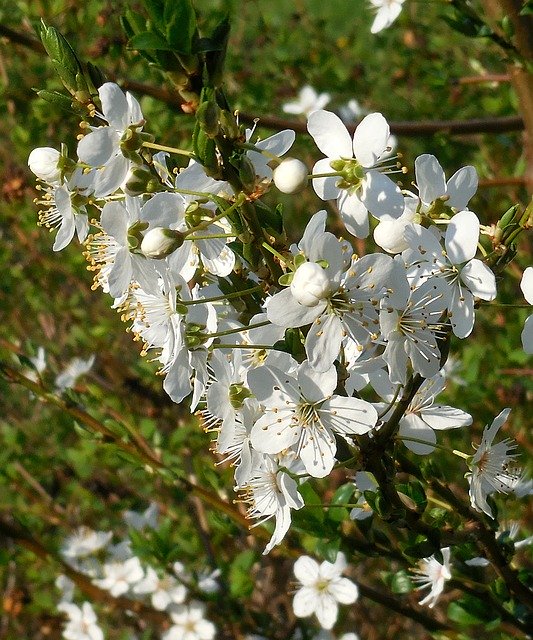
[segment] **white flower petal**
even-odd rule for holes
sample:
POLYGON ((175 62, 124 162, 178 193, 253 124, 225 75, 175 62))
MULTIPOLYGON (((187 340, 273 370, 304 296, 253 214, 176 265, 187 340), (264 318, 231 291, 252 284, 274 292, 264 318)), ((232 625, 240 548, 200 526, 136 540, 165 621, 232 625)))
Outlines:
MULTIPOLYGON (((313 178, 312 182, 313 188, 318 197, 325 201, 335 199, 343 192, 336 186, 338 181, 338 175, 329 177, 313 178)), ((312 172, 314 174, 321 174, 334 172, 330 164, 330 158, 324 158, 315 163, 312 172)))
POLYGON ((424 154, 417 157, 415 161, 415 175, 420 197, 423 203, 429 204, 446 193, 445 175, 441 166, 436 157, 430 154, 424 154))
POLYGON ((450 179, 447 184, 446 192, 449 197, 447 205, 460 211, 466 208, 469 201, 477 191, 478 183, 478 177, 476 169, 472 166, 467 166, 458 170, 450 179))
POLYGON ((338 613, 338 605, 334 597, 326 593, 320 595, 316 604, 315 613, 320 624, 325 629, 332 629, 337 619, 338 613))
POLYGON ((296 560, 293 570, 296 578, 302 585, 312 585, 318 577, 319 573, 319 565, 314 559, 308 556, 302 556, 296 560))
POLYGON ((344 190, 339 193, 338 205, 341 216, 347 230, 356 237, 363 239, 367 237, 369 233, 369 225, 368 212, 367 208, 356 194, 350 194, 348 191, 344 190))
POLYGON ((359 593, 357 585, 348 579, 346 578, 340 578, 330 585, 329 589, 334 598, 341 604, 353 604, 358 598, 359 593))
POLYGON ((533 305, 533 267, 529 266, 524 271, 521 279, 520 286, 523 293, 524 297, 528 303, 533 305))
POLYGON ((367 171, 363 184, 361 196, 361 200, 371 214, 378 219, 397 219, 404 213, 404 197, 398 185, 392 181, 389 177, 378 171, 367 171))
POLYGON ((433 405, 420 411, 420 416, 432 429, 443 430, 467 426, 472 424, 472 416, 462 410, 449 406, 437 405, 433 405))
POLYGON ((476 214, 470 211, 462 211, 454 216, 447 226, 445 241, 446 251, 449 259, 452 264, 460 264, 471 260, 476 254, 479 237, 479 229, 480 225, 476 214))
POLYGON ((334 113, 324 110, 319 110, 310 114, 308 119, 307 128, 321 152, 329 158, 333 159, 340 158, 353 158, 352 143, 352 139, 346 127, 340 118, 334 113))
POLYGON ((120 138, 117 132, 110 127, 103 126, 90 132, 79 141, 77 149, 78 156, 80 161, 94 168, 105 165, 118 151, 120 138))
POLYGON ((464 266, 461 272, 461 279, 471 291, 473 295, 484 300, 490 301, 495 299, 497 293, 495 276, 491 269, 478 259, 472 259, 464 266))
POLYGON ((524 351, 528 354, 533 354, 533 315, 530 315, 526 320, 521 335, 521 339, 524 351))
POLYGON ((102 112, 109 124, 119 130, 123 130, 128 126, 129 122, 128 113, 129 115, 129 108, 128 101, 124 93, 117 84, 108 82, 99 87, 98 91, 102 105, 102 112))
POLYGON ((390 134, 390 129, 388 123, 381 113, 371 113, 365 117, 357 127, 353 137, 353 155, 363 167, 373 167, 384 153, 388 145, 390 134))
POLYGON ((399 436, 405 446, 410 450, 419 455, 425 455, 431 453, 434 449, 433 445, 436 443, 436 434, 418 415, 411 413, 407 413, 400 421, 399 436), (402 437, 409 438, 414 438, 425 441, 427 444, 417 442, 413 442, 407 439, 403 440, 402 437))
POLYGON ((312 615, 315 611, 319 598, 315 590, 311 587, 304 586, 296 592, 293 602, 293 609, 295 616, 302 618, 312 615))

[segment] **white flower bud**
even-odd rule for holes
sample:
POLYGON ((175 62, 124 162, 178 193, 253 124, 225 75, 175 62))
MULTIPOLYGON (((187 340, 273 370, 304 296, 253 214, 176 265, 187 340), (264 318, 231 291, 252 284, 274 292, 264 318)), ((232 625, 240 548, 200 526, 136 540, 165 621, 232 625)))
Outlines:
POLYGON ((60 171, 58 167, 58 162, 60 158, 60 153, 55 149, 49 147, 35 148, 30 154, 28 160, 28 165, 30 169, 37 177, 50 184, 59 182, 60 178, 60 171))
POLYGON ((183 244, 184 238, 183 234, 178 231, 160 227, 155 227, 147 232, 141 243, 141 252, 147 257, 155 259, 162 259, 174 252, 178 248, 183 244))
POLYGON ((296 271, 290 286, 292 294, 297 301, 301 304, 308 307, 314 307, 323 299, 328 297, 331 291, 330 282, 326 272, 319 264, 311 262, 307 262, 300 265, 296 271))
POLYGON ((396 254, 406 250, 409 246, 404 237, 405 228, 416 218, 416 212, 406 209, 399 218, 390 220, 384 219, 379 222, 374 231, 374 240, 376 244, 389 253, 396 254))
POLYGON ((301 191, 306 187, 308 180, 308 171, 306 165, 298 159, 289 157, 283 160, 273 171, 273 177, 275 185, 281 192, 289 194, 295 193, 301 191))

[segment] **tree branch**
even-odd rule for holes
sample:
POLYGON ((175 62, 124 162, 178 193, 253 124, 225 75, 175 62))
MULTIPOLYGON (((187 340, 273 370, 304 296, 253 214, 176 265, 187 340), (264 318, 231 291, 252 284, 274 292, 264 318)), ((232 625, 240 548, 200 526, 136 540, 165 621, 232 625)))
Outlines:
MULTIPOLYGON (((437 133, 446 133, 450 135, 466 135, 482 133, 497 133, 522 130, 525 126, 521 116, 505 116, 502 117, 479 118, 464 120, 404 121, 393 121, 389 122, 391 133, 407 137, 431 136, 437 133)), ((105 73, 109 79, 117 82, 123 89, 133 91, 141 95, 148 95, 173 107, 180 108, 184 101, 178 94, 161 87, 157 87, 130 80, 125 80, 110 72, 105 73)), ((307 134, 307 127, 305 122, 272 116, 256 116, 245 113, 240 113, 239 118, 241 122, 252 124, 259 120, 261 126, 268 129, 279 130, 289 128, 299 133, 307 134)), ((42 55, 44 49, 39 41, 33 37, 0 24, 0 35, 15 43, 26 47, 42 55)), ((355 129, 356 124, 347 124, 348 129, 352 134, 355 129)))

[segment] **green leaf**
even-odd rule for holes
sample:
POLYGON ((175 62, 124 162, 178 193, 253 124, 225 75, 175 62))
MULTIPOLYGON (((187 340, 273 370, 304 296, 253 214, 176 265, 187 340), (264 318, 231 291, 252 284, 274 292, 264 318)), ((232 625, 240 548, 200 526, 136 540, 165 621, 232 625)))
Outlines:
POLYGON ((311 517, 323 524, 325 516, 322 506, 322 501, 319 495, 314 490, 310 483, 311 482, 306 482, 299 486, 298 490, 304 500, 306 507, 312 507, 305 510, 312 514, 311 517))
POLYGON ((165 0, 143 0, 146 9, 151 19, 157 28, 164 32, 165 26, 165 19, 164 15, 165 9, 165 0))
POLYGON ((333 539, 329 540, 325 539, 320 539, 317 544, 315 548, 315 553, 329 562, 334 563, 337 557, 338 553, 340 549, 341 541, 340 537, 333 539))
POLYGON ((129 40, 128 45, 129 49, 142 50, 167 50, 171 52, 172 48, 159 33, 151 31, 145 31, 135 35, 129 40))
POLYGON ((391 577, 390 583, 390 587, 392 592, 396 594, 404 594, 408 593, 413 590, 413 586, 412 582, 411 577, 406 571, 400 570, 391 577))
POLYGON ((40 31, 41 40, 51 60, 54 67, 65 87, 72 94, 76 93, 79 88, 77 81, 78 74, 83 75, 81 65, 74 51, 68 42, 56 28, 47 26, 42 19, 40 31))
POLYGON ((256 560, 256 553, 252 550, 246 550, 237 555, 230 567, 229 574, 230 592, 232 596, 236 598, 249 597, 254 590, 255 582, 251 576, 251 570, 256 560))
POLYGON ((196 30, 196 15, 194 9, 190 0, 166 0, 164 8, 164 21, 166 38, 172 49, 180 53, 187 54, 191 54, 193 40, 196 30))

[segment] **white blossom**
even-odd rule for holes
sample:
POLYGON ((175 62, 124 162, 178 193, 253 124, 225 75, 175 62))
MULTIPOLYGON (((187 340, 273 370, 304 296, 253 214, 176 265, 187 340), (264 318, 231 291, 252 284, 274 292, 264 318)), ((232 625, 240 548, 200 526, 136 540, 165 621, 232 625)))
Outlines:
POLYGON ((417 589, 431 588, 429 592, 419 603, 421 605, 428 605, 430 609, 435 606, 444 588, 445 582, 451 578, 450 561, 450 548, 446 547, 441 550, 443 561, 442 565, 434 556, 421 560, 418 568, 413 570, 416 575, 412 579, 421 585, 417 589))
POLYGON ((330 101, 331 97, 328 93, 324 93, 318 94, 314 88, 308 85, 306 85, 299 91, 297 100, 285 103, 282 108, 285 113, 296 115, 303 115, 307 116, 315 110, 323 109, 330 101))
POLYGON ((322 627, 327 630, 331 629, 337 620, 339 604, 351 604, 357 600, 359 594, 357 586, 347 578, 341 577, 347 565, 344 554, 339 552, 334 564, 324 560, 320 565, 313 559, 308 556, 302 556, 295 562, 294 573, 301 586, 295 594, 293 602, 293 609, 296 617, 308 617, 314 613, 322 627))
POLYGON ((489 517, 494 518, 492 511, 486 499, 489 495, 495 492, 507 493, 513 490, 521 475, 514 465, 516 444, 508 438, 493 445, 493 441, 499 429, 506 421, 510 413, 511 409, 504 409, 493 421, 490 426, 485 427, 480 444, 470 463, 470 471, 467 475, 470 485, 469 495, 472 507, 478 511, 486 513, 489 517))
POLYGON ((348 231, 357 237, 365 238, 369 233, 368 210, 374 217, 389 219, 397 218, 404 212, 404 198, 399 187, 382 171, 387 171, 389 167, 381 166, 388 155, 390 132, 389 126, 381 113, 373 113, 366 116, 357 127, 352 138, 342 120, 332 112, 321 110, 311 114, 308 119, 308 130, 320 150, 326 157, 315 164, 311 173, 324 176, 313 179, 313 186, 318 196, 324 200, 336 199, 342 217, 348 231))

